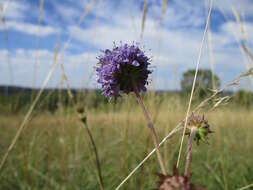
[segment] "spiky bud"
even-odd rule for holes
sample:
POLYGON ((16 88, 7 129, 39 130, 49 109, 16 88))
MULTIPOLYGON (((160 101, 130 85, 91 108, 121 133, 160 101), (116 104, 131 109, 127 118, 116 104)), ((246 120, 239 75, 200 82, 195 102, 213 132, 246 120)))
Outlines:
POLYGON ((196 134, 194 139, 199 145, 199 141, 207 142, 208 136, 208 134, 214 132, 210 130, 210 125, 209 125, 207 120, 205 119, 204 115, 200 116, 201 115, 194 115, 193 112, 189 118, 188 117, 187 127, 188 131, 185 133, 188 135, 190 135, 190 132, 193 127, 197 128, 196 134))

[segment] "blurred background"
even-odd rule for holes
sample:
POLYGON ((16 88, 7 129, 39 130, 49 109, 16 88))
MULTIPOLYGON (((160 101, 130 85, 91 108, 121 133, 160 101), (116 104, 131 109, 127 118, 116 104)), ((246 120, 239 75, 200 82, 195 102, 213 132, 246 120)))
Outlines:
MULTIPOLYGON (((191 111, 195 110, 196 114, 205 115, 213 132, 209 137, 208 143, 193 146, 190 170, 192 182, 203 185, 208 189, 253 189, 253 132, 252 128, 253 118, 253 77, 252 73, 253 59, 253 0, 224 0, 220 1, 194 0, 0 0, 0 132, 0 189, 77 189, 94 190, 115 189, 154 147, 142 113, 133 94, 123 95, 116 101, 106 99, 101 93, 94 68, 98 62, 97 58, 103 50, 112 48, 114 44, 138 42, 152 60, 149 91, 141 95, 154 122, 160 142, 173 128, 180 125, 186 116, 198 56, 201 55, 198 75, 192 101, 191 111), (209 9, 212 13, 201 54, 200 49, 209 9), (216 94, 214 89, 226 88, 216 94), (251 71, 244 75, 239 75, 247 70, 251 71)), ((158 178, 156 173, 161 171, 154 154, 122 185, 121 189, 156 189, 158 178)), ((164 143, 160 150, 169 174, 177 160, 182 133, 181 130, 164 143)), ((182 160, 179 168, 180 174, 184 169, 186 139, 183 145, 182 160)))

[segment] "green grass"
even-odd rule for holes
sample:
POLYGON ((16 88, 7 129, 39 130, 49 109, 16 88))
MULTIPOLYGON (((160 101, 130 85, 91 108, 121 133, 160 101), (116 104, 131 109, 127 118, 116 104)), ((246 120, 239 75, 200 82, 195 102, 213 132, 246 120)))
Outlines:
MULTIPOLYGON (((14 149, 10 154, 6 163, 0 174, 0 189, 83 189, 88 190, 99 189, 97 172, 95 164, 95 159, 89 139, 77 116, 73 113, 59 111, 54 114, 45 113, 37 114, 29 123, 23 132, 14 149)), ((206 114, 212 130, 216 132, 209 136, 209 145, 202 143, 198 146, 194 143, 190 168, 193 183, 205 185, 209 189, 235 189, 253 183, 253 132, 252 128, 253 118, 253 110, 248 110, 241 108, 222 108, 206 114)), ((105 110, 100 108, 87 110, 88 124, 96 142, 101 161, 102 171, 106 189, 114 189, 143 158, 153 149, 153 145, 150 132, 147 128, 141 110, 135 106, 137 102, 124 99, 124 103, 119 106, 115 105, 107 106, 105 110)), ((146 105, 152 116, 156 115, 155 124, 160 140, 185 117, 185 109, 179 101, 172 100, 164 101, 158 106, 152 97, 146 105)), ((156 156, 155 154, 123 185, 122 189, 154 189, 158 179, 156 175, 160 170, 156 156)), ((0 155, 2 156, 5 152, 23 118, 23 114, 0 116, 0 155)), ((161 151, 165 161, 169 172, 176 163, 180 140, 182 133, 181 131, 162 146, 161 151)), ((182 160, 180 164, 180 171, 184 172, 185 145, 182 160)))

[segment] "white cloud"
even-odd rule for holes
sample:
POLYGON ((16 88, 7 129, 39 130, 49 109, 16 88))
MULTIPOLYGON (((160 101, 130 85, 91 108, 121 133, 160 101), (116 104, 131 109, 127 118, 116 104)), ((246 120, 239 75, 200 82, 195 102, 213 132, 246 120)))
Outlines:
POLYGON ((81 11, 77 11, 77 9, 73 7, 69 7, 67 8, 66 6, 57 4, 55 7, 58 12, 64 19, 71 20, 74 18, 80 17, 81 11))
MULTIPOLYGON (((39 60, 37 63, 37 77, 36 87, 40 87, 43 81, 46 77, 51 67, 52 62, 53 58, 53 52, 46 50, 40 50, 38 51, 22 49, 18 49, 10 54, 11 62, 13 70, 14 85, 28 86, 32 87, 34 77, 35 57, 37 53, 39 60)), ((68 78, 68 80, 72 87, 83 87, 86 83, 90 87, 96 87, 94 75, 91 82, 87 83, 88 78, 93 72, 96 61, 96 55, 93 53, 83 53, 75 55, 71 55, 66 52, 64 56, 64 62, 65 72, 68 78)), ((0 69, 2 74, 0 76, 0 84, 4 84, 9 83, 9 75, 7 59, 7 50, 0 50, 0 69)), ((56 87, 59 85, 61 78, 61 70, 59 66, 59 58, 58 61, 58 66, 53 76, 48 85, 48 87, 56 87)))
MULTIPOLYGON (((174 24, 171 29, 161 27, 160 21, 148 16, 145 24, 144 39, 142 43, 146 46, 146 50, 151 49, 150 55, 151 53, 153 56, 153 63, 156 67, 156 72, 153 77, 157 77, 156 84, 160 81, 166 81, 170 84, 173 79, 173 68, 176 64, 179 74, 190 68, 194 68, 196 63, 197 58, 203 33, 203 28, 185 27, 195 22, 196 17, 200 26, 205 22, 205 17, 202 15, 195 12, 200 8, 198 8, 191 14, 192 11, 188 8, 190 10, 181 10, 188 12, 181 15, 181 12, 173 13, 166 13, 168 14, 175 15, 167 18, 167 23, 174 24), (185 17, 189 17, 185 21, 185 17)), ((128 42, 140 40, 139 35, 140 34, 141 18, 140 14, 133 20, 129 15, 121 14, 116 11, 112 22, 108 24, 101 23, 96 26, 95 35, 92 27, 84 28, 71 26, 67 27, 70 32, 74 32, 74 38, 82 43, 91 44, 102 49, 111 47, 113 41, 120 42, 118 41, 128 42)), ((236 46, 236 39, 234 33, 236 33, 240 38, 240 33, 239 28, 236 22, 229 21, 220 25, 218 31, 212 33, 212 44, 214 52, 215 70, 220 76, 224 83, 236 77, 234 74, 239 73, 246 69, 238 46, 236 46)), ((200 66, 208 68, 210 67, 208 51, 206 47, 205 47, 200 66)), ((247 31, 249 42, 253 42, 253 26, 251 22, 246 22, 245 27, 247 31)), ((163 84, 159 84, 157 88, 165 86, 163 84)), ((169 8, 169 11, 174 10, 169 8)))
MULTIPOLYGON (((39 16, 39 7, 33 7, 35 6, 30 5, 27 1, 23 0, 8 0, 10 1, 5 1, 1 2, 0 7, 1 8, 0 15, 2 17, 4 16, 6 19, 6 26, 7 30, 13 30, 27 34, 32 35, 37 35, 39 30, 39 27, 37 21, 36 24, 26 21, 33 19, 38 20, 39 16)), ((40 28, 40 34, 42 37, 57 33, 59 30, 54 28, 54 27, 47 25, 41 25, 40 28)), ((39 6, 39 2, 38 5, 39 6)))
POLYGON ((40 26, 36 24, 28 23, 20 21, 19 22, 13 21, 7 21, 6 26, 8 30, 13 30, 27 34, 32 35, 38 35, 39 31, 40 32, 40 36, 42 36, 42 37, 54 34, 58 32, 58 30, 50 26, 40 26))
MULTIPOLYGON (((205 1, 194 1, 178 0, 168 5, 164 27, 160 25, 161 7, 154 2, 151 7, 149 7, 145 25, 144 38, 141 44, 144 45, 147 53, 153 56, 153 65, 155 65, 155 71, 153 78, 157 88, 180 87, 179 80, 182 72, 190 68, 194 68, 196 63, 202 37, 206 11, 205 6, 205 1), (174 84, 174 71, 177 70, 177 84, 174 84)), ((78 41, 81 48, 90 46, 100 49, 111 48, 114 42, 125 42, 140 41, 141 19, 141 10, 136 1, 123 1, 117 6, 113 5, 112 1, 102 1, 93 8, 93 14, 98 16, 98 23, 94 20, 84 20, 84 23, 90 22, 94 22, 94 25, 83 25, 81 28, 74 25, 65 26, 64 30, 69 33, 73 33, 74 40, 78 41)), ((214 32, 212 32, 212 44, 214 52, 214 66, 215 70, 220 76, 223 82, 230 80, 237 74, 246 69, 240 51, 236 43, 235 34, 240 37, 240 33, 239 28, 235 21, 228 21, 220 24, 214 32)), ((74 55, 67 52, 64 57, 65 69, 70 82, 73 87, 81 86, 83 75, 87 79, 96 61, 97 53, 91 53, 85 52, 74 55)), ((18 78, 16 81, 29 86, 32 84, 32 79, 34 60, 34 51, 22 49, 17 49, 11 56, 11 60, 15 66, 14 76, 18 78)), ((38 25, 19 21, 9 20, 7 24, 8 29, 16 30, 25 33, 33 35, 38 34, 38 25)), ((44 50, 40 52, 39 73, 39 81, 42 81, 49 69, 49 65, 53 56, 52 53, 44 50)), ((69 8, 62 4, 58 6, 57 14, 66 17, 66 21, 74 24, 71 18, 77 18, 80 12, 80 7, 72 6, 69 8)), ((50 26, 41 26, 41 36, 46 36, 57 33, 59 31, 50 26)), ((253 25, 251 21, 245 21, 245 26, 250 44, 253 42, 253 25)), ((203 55, 200 66, 209 68, 209 62, 208 51, 205 44, 203 55)), ((231 4, 225 4, 219 0, 220 6, 224 6, 226 15, 231 13, 231 4)), ((60 78, 60 72, 58 68, 55 77, 51 86, 56 85, 60 78)), ((243 1, 246 2, 241 7, 247 5, 246 11, 250 11, 252 6, 249 1, 243 1)), ((97 86, 94 77, 89 87, 97 86)), ((7 67, 4 67, 4 73, 7 74, 7 67)), ((214 9, 218 10, 216 4, 214 9)), ((4 62, 2 57, 0 62, 4 62)), ((4 58, 4 52, 1 52, 4 58)))
POLYGON ((252 0, 244 0, 240 1, 236 0, 223 0, 221 1, 214 1, 214 8, 220 11, 221 11, 227 16, 232 16, 233 14, 232 10, 232 6, 234 6, 240 15, 241 16, 253 16, 253 5, 252 0))
MULTIPOLYGON (((234 21, 229 21, 225 23, 221 26, 221 30, 220 33, 226 34, 223 36, 227 38, 227 41, 230 41, 230 43, 236 41, 236 39, 241 40, 242 40, 242 34, 240 28, 240 26, 234 21)), ((243 22, 243 27, 246 33, 247 39, 251 45, 252 43, 253 45, 253 24, 250 22, 245 22, 244 24, 243 22)))
POLYGON ((26 2, 22 1, 11 0, 9 1, 3 1, 1 5, 1 16, 3 16, 3 15, 8 19, 24 19, 26 15, 27 11, 29 11, 29 6, 26 2))

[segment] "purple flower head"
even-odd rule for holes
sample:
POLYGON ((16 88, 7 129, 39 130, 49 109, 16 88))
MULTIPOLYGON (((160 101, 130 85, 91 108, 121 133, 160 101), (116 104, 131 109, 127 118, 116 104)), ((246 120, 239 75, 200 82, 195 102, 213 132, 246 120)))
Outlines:
POLYGON ((114 44, 113 50, 106 49, 103 54, 98 57, 99 62, 97 68, 96 66, 96 70, 98 77, 98 83, 102 84, 102 88, 103 94, 107 97, 113 97, 117 98, 120 94, 122 92, 127 94, 134 91, 135 88, 139 91, 146 91, 146 87, 145 87, 148 83, 148 75, 152 72, 148 68, 149 64, 150 66, 149 58, 145 55, 143 51, 139 49, 138 44, 134 44, 130 45, 121 43, 119 47, 114 44))

